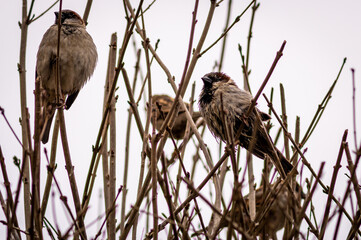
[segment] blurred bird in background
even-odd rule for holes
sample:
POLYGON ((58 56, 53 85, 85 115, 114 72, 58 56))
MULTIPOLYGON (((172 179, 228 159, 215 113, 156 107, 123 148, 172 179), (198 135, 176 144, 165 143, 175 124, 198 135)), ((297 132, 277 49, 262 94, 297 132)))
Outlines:
MULTIPOLYGON (((174 99, 167 95, 152 95, 152 101, 155 107, 155 111, 153 111, 153 115, 151 119, 154 126, 159 131, 164 121, 171 109, 174 101, 174 99), (154 120, 152 120, 155 119, 155 123, 154 120)), ((171 130, 173 137, 178 140, 184 138, 186 127, 187 119, 185 113, 185 111, 180 109, 177 116, 174 124, 171 130)), ((198 112, 193 112, 192 118, 195 123, 202 115, 198 112)), ((185 103, 189 111, 190 103, 185 103)))
MULTIPOLYGON (((272 184, 266 189, 262 186, 255 190, 256 205, 256 216, 262 210, 261 216, 255 224, 254 232, 249 234, 254 235, 261 236, 266 239, 277 239, 276 233, 284 227, 287 219, 286 215, 289 209, 297 210, 297 204, 293 201, 300 201, 306 197, 299 184, 296 184, 294 192, 290 193, 286 186, 272 184), (294 200, 292 195, 294 193, 295 198, 294 200)), ((248 230, 251 222, 251 219, 246 209, 245 211, 239 196, 236 196, 233 206, 235 213, 235 221, 241 226, 245 226, 245 230, 248 230)), ((244 196, 245 207, 249 210, 249 195, 244 196)), ((228 226, 228 222, 225 221, 221 223, 221 228, 228 226)))

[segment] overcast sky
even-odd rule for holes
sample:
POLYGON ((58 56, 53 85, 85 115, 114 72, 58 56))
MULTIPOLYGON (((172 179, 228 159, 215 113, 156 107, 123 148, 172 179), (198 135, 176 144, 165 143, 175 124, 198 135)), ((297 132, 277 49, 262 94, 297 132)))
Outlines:
MULTIPOLYGON (((354 143, 352 121, 352 88, 351 67, 356 69, 356 110, 358 123, 361 118, 360 104, 361 90, 361 2, 356 0, 332 1, 290 1, 274 0, 262 1, 255 17, 251 47, 250 66, 251 71, 250 80, 251 89, 256 92, 264 79, 282 42, 287 41, 283 56, 279 62, 264 92, 269 95, 270 89, 275 87, 275 108, 280 114, 279 93, 279 83, 284 84, 290 132, 294 133, 294 123, 297 115, 301 117, 301 135, 302 137, 315 112, 338 73, 345 57, 347 61, 331 99, 318 126, 313 135, 306 145, 308 149, 306 156, 316 171, 322 161, 326 161, 325 183, 329 184, 344 130, 349 129, 349 147, 354 150, 354 143)), ((117 32, 120 47, 126 23, 122 1, 110 0, 106 1, 94 1, 88 22, 87 30, 91 34, 98 49, 98 63, 93 76, 80 93, 72 108, 65 113, 69 142, 80 194, 82 193, 91 155, 91 147, 95 142, 101 119, 103 91, 108 55, 108 47, 111 33, 117 32)), ((158 53, 179 84, 187 51, 190 26, 194 5, 193 1, 157 0, 145 14, 145 27, 152 46, 160 38, 158 53)), ((21 19, 21 1, 8 1, 0 10, 0 21, 2 25, 2 34, 0 48, 0 68, 3 76, 0 83, 0 106, 4 108, 7 117, 17 134, 21 137, 21 130, 18 119, 20 115, 19 76, 17 70, 19 59, 20 33, 18 23, 21 19)), ((30 113, 32 118, 34 109, 33 95, 36 57, 37 50, 43 34, 55 19, 53 12, 58 10, 57 6, 29 26, 26 64, 27 76, 27 99, 30 113)), ((228 36, 225 59, 222 70, 233 78, 242 87, 242 77, 241 60, 238 50, 238 44, 246 48, 250 16, 246 13, 230 32, 228 36)), ((118 186, 122 184, 125 132, 128 99, 123 80, 119 78, 118 84, 117 121, 117 182, 118 186)), ((14 155, 21 157, 21 148, 1 116, 0 123, 0 145, 6 160, 9 173, 15 183, 17 179, 17 171, 11 162, 14 155)), ((196 82, 196 96, 200 92, 202 85, 201 77, 212 70, 220 55, 221 44, 218 44, 199 59, 190 83, 196 82)), ((223 1, 216 10, 204 47, 207 47, 219 37, 224 28, 228 1, 223 1)), ((165 93, 174 96, 165 74, 154 61, 152 67, 153 93, 165 93)), ((209 1, 202 0, 199 6, 194 45, 198 42, 209 9, 209 1)), ((138 131, 133 124, 131 158, 139 161, 140 141, 138 131)), ((337 197, 343 196, 346 180, 343 175, 347 172, 345 158, 343 160, 335 193, 337 197)), ((138 178, 138 163, 134 160, 131 164, 132 171, 137 173, 131 181, 135 185, 130 185, 128 204, 134 202, 138 178)), ((72 9, 82 15, 87 1, 63 1, 63 9, 72 9)), ((133 48, 129 46, 124 62, 129 75, 133 76, 135 61, 133 48)), ((58 152, 58 178, 62 179, 64 191, 68 189, 62 153, 58 152)), ((233 1, 231 21, 244 10, 250 1, 233 1)), ((205 139, 207 145, 211 147, 214 157, 218 156, 217 141, 207 132, 205 139)), ((37 16, 51 4, 46 1, 35 1, 33 13, 37 16)), ((98 207, 96 201, 90 207, 97 211, 91 212, 89 222, 97 217, 98 207)), ((265 100, 261 97, 258 102, 259 108, 268 111, 265 100)), ((263 161, 256 159, 255 164, 256 172, 263 167, 263 161)), ((318 191, 321 201, 315 204, 323 204, 326 200, 325 195, 318 191)), ((134 34, 138 47, 141 47, 139 35, 134 34)), ((23 205, 19 204, 19 215, 21 219, 23 205)), ((190 86, 184 99, 190 99, 190 86)), ((334 230, 330 227, 326 233, 332 235, 334 230)), ((349 225, 345 222, 342 227, 349 230, 349 225)), ((44 165, 42 171, 43 177, 47 173, 44 165)), ((5 195, 4 186, 0 186, 1 193, 5 195)), ((135 9, 138 2, 133 0, 132 4, 135 9)), ((143 6, 148 6, 151 1, 147 0, 143 6)), ((0 212, 0 219, 4 219, 4 213, 0 212)), ((102 187, 98 182, 96 192, 102 187)), ((277 120, 273 119, 273 123, 278 126, 277 120)), ((318 214, 322 217, 323 207, 318 214)), ((270 135, 275 136, 275 128, 270 135)), ((361 131, 357 139, 359 145, 361 131)), ((225 185, 232 186, 230 180, 225 185)), ((50 148, 49 144, 44 147, 50 148)))

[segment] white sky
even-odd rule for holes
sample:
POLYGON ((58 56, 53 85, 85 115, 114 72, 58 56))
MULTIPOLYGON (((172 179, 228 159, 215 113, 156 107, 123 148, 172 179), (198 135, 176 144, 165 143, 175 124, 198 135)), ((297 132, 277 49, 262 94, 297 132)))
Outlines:
MULTIPOLYGON (((250 77, 251 89, 255 92, 263 81, 283 40, 287 41, 283 56, 279 62, 264 92, 269 95, 271 87, 275 88, 275 105, 277 112, 281 113, 279 102, 279 83, 284 84, 290 132, 293 133, 296 116, 301 116, 301 135, 302 137, 315 112, 338 73, 344 58, 348 59, 328 106, 317 128, 306 146, 308 150, 306 156, 316 171, 322 160, 326 161, 324 183, 329 184, 344 130, 349 129, 348 139, 351 150, 355 150, 354 143, 352 121, 352 83, 350 67, 356 69, 356 107, 358 123, 361 118, 360 104, 361 54, 361 2, 356 0, 334 1, 289 1, 275 0, 273 1, 262 1, 255 18, 251 47, 250 66, 252 71, 250 77)), ((81 92, 71 109, 65 113, 69 143, 80 195, 81 196, 91 156, 91 147, 95 142, 101 119, 103 88, 108 56, 108 47, 111 33, 117 32, 119 48, 124 33, 125 21, 122 1, 107 0, 109 1, 94 1, 88 22, 88 31, 92 36, 98 49, 99 59, 94 75, 81 92)), ((194 5, 193 1, 174 1, 158 0, 145 15, 147 34, 153 46, 160 39, 158 54, 179 83, 183 69, 187 50, 191 19, 194 5)), ((21 132, 18 122, 20 115, 19 78, 17 70, 17 64, 19 60, 20 30, 17 22, 21 20, 21 1, 9 1, 0 9, 0 21, 3 27, 0 48, 0 67, 3 77, 0 83, 0 106, 4 108, 7 116, 19 137, 21 132)), ((43 34, 54 21, 54 13, 58 8, 57 4, 51 11, 29 26, 27 52, 27 99, 31 116, 33 116, 34 104, 33 96, 36 53, 43 34)), ((246 48, 250 16, 249 11, 229 33, 223 70, 241 85, 242 76, 241 61, 238 50, 238 44, 246 48)), ((117 186, 122 184, 125 133, 128 99, 122 78, 118 80, 117 124, 117 186)), ((21 157, 21 149, 1 116, 0 125, 0 144, 7 163, 8 172, 13 182, 13 190, 17 179, 17 170, 12 163, 12 156, 21 157)), ((133 123, 131 154, 131 171, 129 183, 128 205, 134 202, 137 187, 140 144, 138 131, 133 123)), ((200 78, 206 73, 212 71, 215 61, 219 60, 221 43, 199 59, 190 83, 196 82, 196 97, 203 86, 200 78)), ((204 47, 208 47, 223 31, 228 1, 223 1, 216 10, 204 47)), ((155 61, 152 66, 153 92, 174 95, 163 72, 155 61)), ((197 44, 208 11, 209 1, 200 1, 198 13, 194 45, 197 44)), ((57 177, 61 180, 62 186, 70 201, 71 197, 65 172, 63 157, 59 147, 57 177)), ((343 197, 346 182, 345 176, 347 164, 344 157, 335 192, 336 197, 343 197)), ((62 9, 72 9, 83 15, 86 1, 64 1, 62 9)), ((133 75, 135 61, 133 48, 129 46, 124 62, 129 75, 133 75)), ((231 23, 250 1, 233 1, 231 23)), ((214 160, 218 154, 218 145, 209 132, 204 140, 211 147, 214 160)), ((98 205, 95 193, 87 221, 91 222, 98 215, 98 205)), ((33 12, 36 16, 48 7, 51 2, 43 1, 35 1, 33 12)), ((318 191, 316 197, 323 200, 314 202, 321 207, 318 213, 321 222, 326 195, 318 191)), ((265 99, 261 97, 258 102, 259 108, 267 110, 265 99)), ((19 220, 23 227, 23 205, 19 204, 19 220)), ((264 165, 261 160, 255 159, 256 172, 264 165)), ((341 226, 344 230, 340 235, 350 228, 346 220, 341 226)), ((333 235, 333 230, 330 226, 326 232, 326 238, 333 235)), ((97 185, 95 191, 100 189, 101 172, 99 172, 97 185)), ((189 99, 191 89, 189 86, 185 99, 189 99)), ((141 38, 134 32, 139 47, 141 38)), ((201 178, 206 172, 199 168, 201 178)), ((231 179, 224 185, 229 187, 232 183, 231 179)), ((137 7, 137 1, 132 1, 133 8, 137 7)), ((44 164, 42 175, 47 175, 44 164)), ((0 212, 0 219, 4 219, 4 213, 0 212)), ((273 119, 273 123, 278 126, 277 120, 273 119)), ((0 189, 5 196, 3 185, 0 189)), ((96 234, 90 230, 89 236, 96 234)), ((143 6, 149 6, 149 0, 143 6)), ((143 57, 143 74, 145 69, 143 57)), ((0 233, 4 230, 1 224, 0 233)), ((44 147, 50 148, 49 144, 44 147)))

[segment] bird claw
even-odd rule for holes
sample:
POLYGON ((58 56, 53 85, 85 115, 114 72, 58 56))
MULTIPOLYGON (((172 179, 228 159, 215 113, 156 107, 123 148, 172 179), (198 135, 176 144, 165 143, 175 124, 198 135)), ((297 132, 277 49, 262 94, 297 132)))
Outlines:
MULTIPOLYGON (((227 144, 225 147, 225 152, 229 154, 230 155, 234 152, 232 151, 236 149, 233 149, 232 150, 232 146, 227 144)), ((236 148, 237 144, 234 145, 235 147, 236 148)))
POLYGON ((63 96, 58 99, 58 100, 55 104, 56 108, 58 109, 63 108, 64 110, 65 106, 65 102, 64 98, 65 100, 64 96, 63 96))

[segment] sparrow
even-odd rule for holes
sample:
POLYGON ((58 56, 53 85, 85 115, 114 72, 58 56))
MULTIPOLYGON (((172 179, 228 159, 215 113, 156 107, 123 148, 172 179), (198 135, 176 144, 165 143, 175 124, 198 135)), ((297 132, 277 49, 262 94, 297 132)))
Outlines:
POLYGON ((44 34, 37 53, 36 72, 36 78, 40 77, 42 101, 41 100, 42 113, 41 128, 42 128, 40 137, 43 143, 47 143, 53 117, 57 107, 56 98, 56 65, 58 38, 58 22, 59 16, 61 23, 60 38, 59 71, 61 91, 63 102, 66 96, 64 108, 69 109, 78 95, 80 90, 89 79, 93 73, 97 62, 97 50, 92 38, 88 33, 83 19, 75 12, 71 10, 63 10, 60 17, 58 12, 55 12, 55 22, 44 34))
MULTIPOLYGON (((284 227, 286 222, 286 218, 287 208, 294 208, 297 206, 292 204, 291 195, 286 186, 280 189, 282 184, 278 184, 277 187, 273 183, 266 189, 265 193, 263 186, 261 186, 255 190, 256 208, 256 216, 259 211, 265 211, 260 219, 255 228, 253 233, 264 237, 273 239, 277 239, 276 233, 284 227), (271 189, 273 193, 270 193, 271 189), (266 199, 264 198, 269 195, 266 199), (274 194, 279 193, 276 195, 274 194)), ((235 212, 235 221, 239 223, 241 222, 241 214, 245 224, 246 230, 251 222, 250 217, 247 212, 242 209, 242 205, 239 198, 232 207, 233 207, 235 212)), ((305 199, 305 194, 304 194, 300 185, 296 184, 294 191, 295 195, 298 199, 295 201, 301 201, 301 199, 305 199)), ((245 195, 244 199, 247 209, 249 209, 249 195, 245 195)), ((221 222, 221 228, 228 226, 228 222, 224 221, 225 222, 221 222)))
MULTIPOLYGON (((152 114, 152 123, 158 131, 159 131, 164 121, 171 109, 174 101, 174 99, 167 95, 152 95, 152 102, 155 106, 152 114), (154 121, 153 119, 155 119, 155 123, 154 121)), ((173 137, 178 140, 183 139, 185 134, 187 119, 185 113, 185 111, 180 109, 177 116, 174 124, 171 130, 173 137)), ((193 112, 192 118, 195 123, 201 116, 200 112, 193 112)), ((185 103, 188 109, 190 107, 189 103, 185 103)))
MULTIPOLYGON (((244 127, 239 138, 234 140, 239 140, 239 145, 249 151, 252 139, 255 130, 255 143, 252 149, 252 154, 264 160, 267 154, 274 162, 276 157, 274 156, 273 147, 267 138, 271 139, 260 121, 255 121, 258 113, 262 121, 266 121, 271 118, 269 115, 261 111, 256 107, 254 108, 249 117, 245 120, 245 115, 252 101, 252 95, 247 91, 240 89, 232 79, 224 73, 218 72, 211 72, 201 78, 204 84, 199 97, 199 107, 201 115, 205 120, 211 133, 218 139, 220 139, 225 142, 227 141, 226 130, 223 119, 226 119, 226 121, 232 131, 233 131, 234 139, 242 122, 245 122, 244 127)), ((292 170, 293 166, 283 155, 277 148, 275 148, 279 159, 280 159, 282 167, 286 174, 292 170)))

